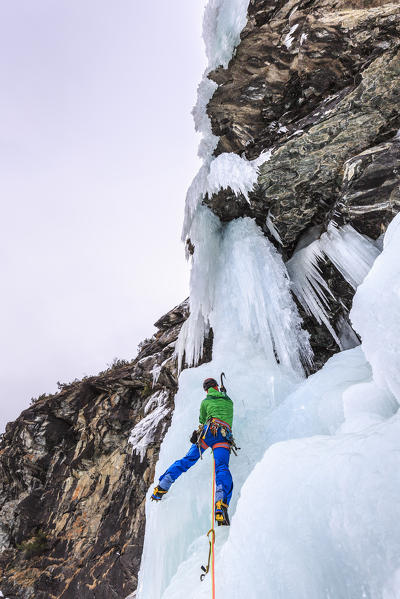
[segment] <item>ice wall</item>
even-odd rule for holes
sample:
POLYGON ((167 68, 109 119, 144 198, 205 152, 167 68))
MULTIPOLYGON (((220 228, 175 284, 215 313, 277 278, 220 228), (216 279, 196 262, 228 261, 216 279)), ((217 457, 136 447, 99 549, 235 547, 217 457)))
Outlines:
MULTIPOLYGON (((361 347, 340 353, 329 360, 322 370, 303 381, 291 369, 277 365, 249 327, 248 334, 237 334, 241 327, 239 313, 244 298, 239 294, 220 294, 217 284, 213 324, 216 334, 213 362, 182 372, 173 422, 163 445, 157 475, 187 449, 187 436, 196 421, 201 394, 199 387, 204 376, 214 376, 223 368, 229 375, 229 390, 235 402, 235 433, 242 448, 240 456, 231 460, 235 486, 230 529, 217 530, 216 563, 217 597, 283 599, 398 599, 400 595, 400 521, 398 517, 398 493, 400 478, 398 443, 400 428, 399 404, 391 390, 392 376, 400 366, 398 355, 391 344, 385 363, 379 363, 379 384, 375 377, 376 365, 370 366, 361 347)), ((198 599, 210 596, 209 580, 199 582, 200 566, 207 558, 207 531, 209 526, 211 461, 206 455, 201 462, 178 481, 160 505, 148 505, 146 539, 138 599, 179 599, 184 596, 198 599)), ((400 274, 394 258, 400 239, 400 230, 397 219, 390 228, 383 252, 357 293, 352 314, 353 320, 363 323, 367 344, 375 321, 367 321, 368 310, 375 310, 379 290, 380 302, 391 307, 382 318, 382 341, 386 336, 391 322, 400 320, 399 299, 395 292, 400 274), (381 287, 381 276, 387 277, 385 287, 381 287)), ((231 246, 230 259, 235 256, 235 245, 239 239, 253 250, 255 230, 247 240, 237 222, 223 240, 231 246)), ((236 248, 249 268, 255 266, 239 243, 236 248)), ((238 275, 233 271, 219 281, 223 287, 238 275)), ((280 302, 271 307, 279 318, 280 302)), ((245 285, 251 295, 255 289, 245 285)))
POLYGON ((353 308, 350 315, 351 321, 362 338, 364 352, 372 366, 374 378, 380 387, 389 389, 400 402, 400 309, 400 265, 399 261, 400 251, 400 215, 397 215, 389 226, 384 239, 384 249, 382 255, 377 258, 373 268, 360 287, 354 299, 353 308))
MULTIPOLYGON (((240 488, 265 450, 265 433, 269 415, 302 378, 302 357, 309 356, 308 336, 303 331, 290 291, 290 283, 280 256, 251 219, 243 218, 223 226, 207 208, 200 210, 202 216, 199 234, 198 260, 193 265, 191 294, 198 311, 188 323, 184 348, 188 348, 198 332, 192 330, 207 312, 208 321, 214 332, 213 359, 211 363, 182 372, 172 424, 163 442, 156 477, 189 449, 188 436, 197 425, 199 406, 203 395, 202 380, 208 376, 216 377, 223 370, 228 378, 229 393, 235 403, 235 425, 238 445, 246 448, 241 458, 232 459, 232 471, 237 489, 232 504, 233 511, 238 501, 240 488)), ((209 529, 212 457, 206 455, 203 460, 181 478, 161 503, 147 505, 147 526, 138 597, 145 599, 174 596, 175 590, 181 598, 188 590, 179 586, 188 574, 190 585, 199 581, 199 567, 207 556, 207 540, 204 534, 209 529), (154 573, 154 563, 159 565, 154 573)), ((218 543, 222 543, 228 532, 221 530, 218 543)))

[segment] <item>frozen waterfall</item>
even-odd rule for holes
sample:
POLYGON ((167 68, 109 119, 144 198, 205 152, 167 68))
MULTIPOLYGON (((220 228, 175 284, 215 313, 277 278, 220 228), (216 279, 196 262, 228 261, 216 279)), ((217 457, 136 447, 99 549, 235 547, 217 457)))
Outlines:
MULTIPOLYGON (((191 316, 182 335, 181 343, 186 343, 186 353, 191 355, 191 342, 196 347, 205 325, 198 323, 204 318, 214 331, 213 362, 182 372, 173 420, 162 446, 156 476, 160 475, 169 464, 187 451, 189 434, 197 426, 199 403, 203 396, 201 382, 207 376, 217 376, 223 369, 228 378, 229 393, 235 403, 234 427, 238 444, 243 447, 240 457, 230 460, 236 488, 230 510, 233 514, 238 501, 240 488, 265 451, 265 432, 270 414, 303 378, 302 359, 309 359, 310 353, 307 336, 301 328, 298 314, 290 292, 290 285, 284 265, 279 255, 251 219, 239 219, 223 227, 208 210, 201 208, 197 216, 199 231, 198 263, 194 260, 191 284, 191 316)), ((188 577, 190 586, 199 582, 199 568, 207 553, 207 540, 205 533, 210 520, 210 504, 212 459, 208 452, 200 462, 177 481, 162 503, 147 506, 147 526, 138 597, 183 597, 185 592, 176 580, 188 577)), ((219 530, 216 551, 222 548, 229 531, 219 530)), ((206 579, 202 584, 206 589, 209 583, 206 579)))
MULTIPOLYGON (((297 359, 305 344, 293 305, 288 301, 286 272, 274 253, 262 245, 256 226, 246 218, 230 224, 219 236, 221 263, 213 265, 218 275, 213 283, 213 303, 209 318, 215 333, 213 361, 182 372, 173 421, 162 447, 156 475, 188 450, 187 438, 197 421, 202 379, 226 371, 230 395, 235 403, 234 433, 242 450, 231 462, 235 486, 231 509, 231 528, 217 529, 216 552, 217 597, 283 599, 398 599, 400 591, 400 523, 397 510, 400 479, 398 440, 400 436, 397 377, 400 362, 393 343, 389 343, 384 362, 371 357, 372 370, 361 347, 336 354, 319 372, 305 380, 299 375, 297 359), (267 303, 262 278, 269 269, 276 286, 267 303), (274 342, 287 360, 277 365, 273 347, 274 342), (257 318, 269 321, 262 331, 269 341, 262 340, 257 318), (272 342, 279 327, 283 338, 272 342), (236 252, 241 257, 241 270, 235 260, 236 252)), ((211 581, 199 582, 200 566, 207 559, 212 467, 211 455, 205 454, 204 459, 178 480, 161 504, 147 504, 147 530, 137 599, 209 598, 211 581)), ((374 310, 378 292, 387 310, 378 312, 381 341, 392 327, 393 312, 399 320, 398 293, 400 270, 395 257, 400 243, 399 217, 395 218, 386 235, 390 241, 358 290, 352 314, 353 322, 361 322, 361 332, 368 344, 375 322, 365 320, 369 310, 374 310), (391 285, 381 288, 389 276, 391 285)))

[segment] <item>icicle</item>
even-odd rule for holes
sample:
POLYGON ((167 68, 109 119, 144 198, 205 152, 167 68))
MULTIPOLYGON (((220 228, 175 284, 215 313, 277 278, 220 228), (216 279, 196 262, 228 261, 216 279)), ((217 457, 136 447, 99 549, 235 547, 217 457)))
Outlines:
POLYGON ((189 366, 197 364, 202 354, 204 339, 210 329, 209 317, 214 306, 215 285, 218 275, 218 257, 220 252, 221 224, 218 218, 207 207, 199 206, 193 219, 190 234, 195 250, 192 259, 192 266, 190 280, 190 297, 189 301, 190 311, 189 317, 182 328, 177 342, 175 352, 178 358, 178 368, 182 367, 183 357, 189 366))
POLYGON ((191 229, 195 213, 203 198, 206 192, 207 186, 207 178, 209 167, 208 165, 204 164, 200 169, 194 178, 188 190, 186 197, 184 221, 182 233, 182 240, 184 243, 191 233, 191 229))
POLYGON ((306 247, 298 251, 294 255, 286 264, 287 269, 292 282, 292 289, 301 304, 308 314, 313 316, 319 324, 323 323, 332 335, 339 347, 341 347, 340 341, 329 321, 327 310, 329 306, 326 295, 328 292, 333 298, 333 295, 321 274, 318 262, 323 260, 323 255, 321 250, 320 241, 316 240, 306 247))
MULTIPOLYGON (((182 240, 185 241, 188 237, 192 235, 190 230, 196 210, 207 193, 211 196, 220 190, 230 188, 237 195, 241 194, 249 201, 249 193, 254 187, 257 182, 258 174, 258 167, 269 159, 271 155, 271 150, 263 153, 255 160, 249 161, 233 153, 223 153, 212 160, 206 160, 195 177, 189 188, 186 198, 184 223, 182 235, 182 240)), ((275 236, 279 236, 276 231, 275 236)))
POLYGON ((271 364, 277 359, 283 366, 298 373, 303 373, 302 363, 311 363, 312 355, 307 333, 301 328, 301 321, 290 293, 290 283, 285 266, 279 254, 252 219, 248 218, 240 218, 228 224, 224 233, 221 251, 221 258, 216 295, 216 311, 211 319, 217 344, 219 337, 225 337, 228 343, 235 343, 235 339, 245 335, 261 348, 271 364))
POLYGON ((320 241, 321 249, 336 267, 348 283, 355 289, 363 280, 368 273, 373 263, 380 252, 373 242, 366 237, 360 234, 350 225, 346 225, 338 229, 332 222, 328 227, 327 232, 322 235, 320 241))
POLYGON ((270 215, 270 211, 269 211, 267 216, 266 223, 268 229, 275 240, 281 245, 282 245, 282 241, 278 232, 272 220, 270 215))
POLYGON ((327 299, 326 292, 333 296, 319 269, 318 262, 324 260, 326 256, 335 266, 349 284, 355 289, 363 280, 380 252, 376 245, 366 237, 360 234, 350 225, 339 228, 330 223, 327 231, 321 235, 320 239, 314 241, 304 248, 297 251, 287 263, 287 267, 292 283, 293 291, 307 313, 314 316, 318 323, 323 323, 332 335, 339 347, 342 347, 340 340, 330 323, 327 310, 329 306, 327 299))
POLYGON ((290 283, 285 267, 279 254, 252 219, 244 218, 233 221, 223 227, 218 218, 206 208, 200 206, 193 222, 191 238, 195 246, 190 285, 190 316, 181 331, 176 348, 180 367, 184 356, 188 365, 197 364, 202 353, 204 337, 212 325, 217 343, 219 338, 223 338, 225 343, 234 344, 238 338, 245 336, 260 346, 270 363, 275 363, 276 358, 284 366, 298 373, 303 373, 302 363, 310 364, 312 354, 307 334, 301 327, 301 321, 290 293, 290 283))

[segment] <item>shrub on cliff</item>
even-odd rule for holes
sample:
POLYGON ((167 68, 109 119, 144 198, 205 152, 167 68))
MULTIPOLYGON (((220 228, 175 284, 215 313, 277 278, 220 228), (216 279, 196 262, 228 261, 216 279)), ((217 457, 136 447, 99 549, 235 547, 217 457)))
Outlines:
POLYGON ((23 541, 21 544, 17 545, 18 549, 24 552, 24 557, 27 559, 43 554, 47 549, 48 545, 48 540, 46 535, 43 531, 39 530, 35 536, 31 539, 27 541, 23 541))

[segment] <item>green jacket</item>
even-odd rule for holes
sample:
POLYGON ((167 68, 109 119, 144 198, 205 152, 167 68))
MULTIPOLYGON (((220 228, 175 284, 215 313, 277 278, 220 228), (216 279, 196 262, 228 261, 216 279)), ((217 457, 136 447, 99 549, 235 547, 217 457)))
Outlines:
POLYGON ((233 403, 226 393, 220 392, 213 388, 208 389, 207 397, 201 402, 199 420, 200 424, 205 424, 209 418, 217 418, 224 421, 232 428, 233 414, 233 403))

